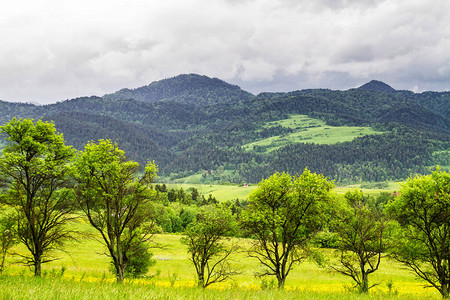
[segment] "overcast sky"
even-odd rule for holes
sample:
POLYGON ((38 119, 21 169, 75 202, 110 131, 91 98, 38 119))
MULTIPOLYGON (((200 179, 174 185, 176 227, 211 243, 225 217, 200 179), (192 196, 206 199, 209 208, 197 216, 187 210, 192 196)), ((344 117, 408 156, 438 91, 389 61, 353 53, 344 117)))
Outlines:
POLYGON ((289 91, 308 88, 346 89, 359 86, 372 79, 381 80, 395 88, 417 91, 432 90, 441 91, 450 90, 450 1, 445 0, 258 0, 44 0, 15 0, 2 3, 0 17, 0 101, 33 101, 49 103, 81 96, 102 95, 124 88, 135 88, 162 79, 185 73, 196 73, 218 78, 237 85, 255 94, 265 91, 289 91))

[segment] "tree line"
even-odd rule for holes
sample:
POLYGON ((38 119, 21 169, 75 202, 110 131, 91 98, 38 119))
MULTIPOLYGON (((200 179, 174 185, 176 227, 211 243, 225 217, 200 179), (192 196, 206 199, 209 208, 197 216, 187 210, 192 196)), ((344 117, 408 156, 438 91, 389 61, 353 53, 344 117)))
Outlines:
POLYGON ((159 209, 177 203, 197 207, 190 222, 186 223, 181 241, 186 246, 197 275, 198 286, 205 287, 240 273, 229 261, 237 251, 243 251, 235 237, 247 237, 252 244, 245 252, 258 261, 262 267, 256 276, 273 276, 277 280, 279 288, 284 288, 285 282, 292 269, 307 258, 313 258, 318 264, 327 264, 317 246, 320 233, 331 232, 334 238, 324 237, 321 242, 330 242, 339 254, 337 262, 330 265, 334 270, 353 279, 359 291, 368 292, 371 286, 368 276, 378 270, 383 258, 388 255, 401 262, 445 297, 449 296, 450 274, 448 263, 450 251, 450 174, 438 168, 429 175, 411 177, 403 183, 398 196, 385 195, 370 199, 358 190, 350 190, 342 198, 332 193, 334 184, 326 177, 306 169, 301 174, 292 176, 285 172, 277 172, 261 181, 250 195, 246 206, 238 202, 226 204, 217 203, 213 197, 204 198, 195 190, 169 190, 163 185, 153 185, 159 168, 149 161, 141 171, 139 164, 126 158, 125 153, 109 140, 88 143, 82 151, 75 152, 71 147, 65 145, 62 135, 57 133, 52 123, 22 119, 14 119, 0 128, 7 143, 0 158, 0 174, 2 214, 0 236, 1 270, 7 253, 15 243, 20 242, 26 247, 27 253, 22 255, 23 263, 32 267, 36 276, 41 276, 43 264, 54 259, 55 249, 60 249, 67 241, 78 239, 82 233, 73 231, 69 224, 81 213, 102 238, 118 282, 122 282, 124 278, 145 272, 152 262, 149 244, 154 243, 153 235, 162 229, 159 209))

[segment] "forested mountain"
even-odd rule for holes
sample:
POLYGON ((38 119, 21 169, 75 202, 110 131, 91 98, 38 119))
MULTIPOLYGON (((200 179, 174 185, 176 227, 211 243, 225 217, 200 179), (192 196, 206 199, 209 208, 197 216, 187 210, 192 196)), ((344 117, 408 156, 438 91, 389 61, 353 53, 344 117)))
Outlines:
POLYGON ((129 158, 144 163, 149 159, 157 161, 162 175, 182 176, 214 170, 215 181, 256 182, 276 171, 302 172, 305 167, 335 179, 340 183, 367 181, 382 181, 390 179, 403 179, 413 173, 427 173, 429 166, 437 164, 450 166, 450 93, 397 91, 386 84, 378 81, 372 81, 358 88, 345 91, 322 89, 303 90, 286 93, 263 93, 255 96, 223 81, 194 74, 190 74, 162 80, 134 90, 126 89, 101 97, 83 97, 43 106, 0 101, 0 123, 4 123, 13 117, 53 120, 58 131, 63 132, 67 143, 81 150, 87 141, 108 138, 114 140, 126 151, 129 158), (372 132, 366 136, 361 132, 372 132), (335 133, 342 132, 341 137, 335 133))
POLYGON ((174 100, 179 103, 184 103, 196 105, 206 105, 218 103, 234 103, 242 100, 246 100, 253 97, 253 95, 243 90, 238 86, 229 84, 219 79, 195 74, 189 74, 185 75, 180 75, 172 78, 154 82, 146 86, 131 90, 129 89, 123 89, 115 93, 103 96, 106 99, 111 99, 115 100, 126 99, 133 99, 145 102, 152 102, 166 100, 174 100))
POLYGON ((391 87, 383 82, 375 80, 373 80, 359 87, 358 89, 363 90, 381 91, 384 92, 395 92, 396 90, 391 87))

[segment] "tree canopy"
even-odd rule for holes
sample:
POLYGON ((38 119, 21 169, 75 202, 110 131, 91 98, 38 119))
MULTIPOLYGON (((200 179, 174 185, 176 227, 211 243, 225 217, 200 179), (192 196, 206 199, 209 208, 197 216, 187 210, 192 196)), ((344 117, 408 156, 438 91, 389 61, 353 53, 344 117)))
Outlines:
POLYGON ((411 269, 419 277, 427 282, 430 286, 435 288, 445 297, 449 297, 450 281, 450 269, 449 265, 450 253, 450 174, 437 168, 431 175, 411 177, 402 184, 399 197, 389 204, 388 208, 399 224, 401 228, 395 237, 395 246, 393 253, 397 259, 411 269))
POLYGON ((74 169, 74 177, 77 181, 76 196, 80 209, 84 212, 90 223, 101 235, 113 263, 118 282, 123 282, 125 275, 125 269, 130 258, 135 255, 139 255, 143 244, 149 241, 154 227, 155 216, 153 212, 152 201, 156 197, 156 192, 148 187, 156 176, 157 168, 151 161, 146 165, 144 172, 141 176, 136 178, 139 171, 139 163, 126 160, 125 153, 109 140, 99 140, 98 143, 91 142, 87 144, 84 151, 78 155, 74 169))
POLYGON ((294 264, 300 262, 307 257, 310 252, 308 245, 310 238, 319 231, 323 224, 326 211, 325 207, 329 198, 329 192, 334 185, 321 175, 312 173, 307 168, 300 176, 292 176, 287 173, 276 173, 258 184, 258 188, 249 195, 248 207, 242 212, 241 219, 242 226, 254 239, 254 243, 249 252, 249 256, 257 258, 263 267, 263 271, 256 274, 261 276, 268 275, 276 276, 279 288, 284 288, 285 281, 294 264))
POLYGON ((36 122, 30 119, 18 119, 14 118, 8 123, 0 127, 0 131, 6 138, 7 143, 0 158, 0 175, 6 186, 6 192, 1 198, 2 202, 8 205, 16 211, 16 227, 17 235, 21 243, 25 245, 30 254, 23 256, 26 264, 34 267, 35 276, 41 276, 41 264, 52 260, 51 256, 56 248, 61 248, 64 242, 73 237, 73 232, 66 224, 75 218, 72 214, 74 208, 73 199, 70 194, 68 174, 69 170, 69 163, 73 157, 73 151, 71 147, 65 145, 62 134, 57 133, 53 124, 39 120, 36 122))
POLYGON ((236 244, 231 243, 227 246, 224 242, 232 235, 236 233, 237 227, 236 221, 229 208, 225 206, 208 205, 203 207, 197 215, 197 221, 188 226, 185 232, 186 236, 181 239, 182 243, 187 245, 190 258, 196 270, 198 286, 205 288, 211 284, 224 281, 234 275, 238 274, 238 271, 232 267, 229 261, 232 254, 236 252, 238 248, 236 244))
POLYGON ((360 190, 349 190, 344 197, 345 202, 339 207, 333 218, 332 225, 332 230, 338 234, 337 248, 339 252, 339 264, 331 267, 336 271, 351 278, 356 284, 359 291, 366 294, 372 286, 369 285, 369 275, 378 270, 383 256, 387 249, 386 227, 388 222, 382 212, 378 207, 370 206, 363 194, 360 190))

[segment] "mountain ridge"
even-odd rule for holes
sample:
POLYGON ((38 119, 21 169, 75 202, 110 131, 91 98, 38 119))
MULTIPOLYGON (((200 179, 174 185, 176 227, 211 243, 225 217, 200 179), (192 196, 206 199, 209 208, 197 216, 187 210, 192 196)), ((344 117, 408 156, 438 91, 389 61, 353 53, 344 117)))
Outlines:
POLYGON ((406 178, 412 173, 424 173, 431 164, 450 165, 450 92, 426 92, 418 94, 407 91, 391 92, 362 88, 339 91, 327 89, 312 89, 282 93, 262 93, 255 96, 221 80, 194 74, 186 74, 149 84, 128 95, 124 93, 77 98, 42 106, 18 103, 0 102, 0 123, 4 123, 13 117, 41 118, 53 121, 58 131, 63 133, 67 143, 81 150, 88 141, 103 138, 109 138, 117 142, 126 152, 129 158, 144 164, 149 159, 160 165, 160 174, 173 177, 196 174, 205 170, 229 170, 223 175, 215 175, 219 180, 233 182, 256 182, 276 171, 301 172, 305 167, 342 182, 375 181, 406 178), (293 132, 291 128, 281 125, 267 126, 273 122, 287 123, 291 115, 304 115, 325 121, 328 126, 370 126, 382 132, 376 136, 360 136, 351 141, 330 145, 321 145, 299 140, 282 147, 272 153, 265 153, 263 148, 244 150, 243 145, 277 136, 281 138, 293 132), (136 95, 146 97, 154 92, 158 97, 141 100, 136 95))
POLYGON ((177 101, 196 105, 201 105, 219 103, 231 103, 251 98, 255 96, 246 91, 242 90, 239 86, 230 84, 217 78, 210 78, 205 75, 192 74, 182 74, 171 78, 153 82, 148 85, 132 89, 123 89, 111 94, 104 95, 103 98, 115 100, 132 99, 150 103, 152 102, 177 99, 177 101))

